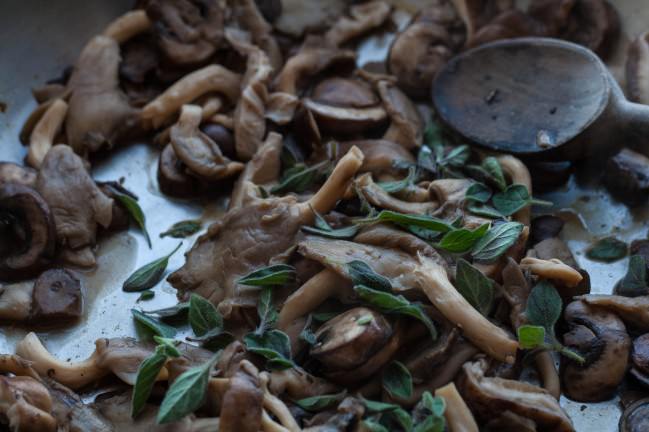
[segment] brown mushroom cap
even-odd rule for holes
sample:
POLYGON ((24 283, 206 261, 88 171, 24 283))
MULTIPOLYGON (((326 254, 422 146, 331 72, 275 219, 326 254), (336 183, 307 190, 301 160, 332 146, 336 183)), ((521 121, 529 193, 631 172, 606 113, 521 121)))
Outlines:
POLYGON ((53 218, 48 205, 38 192, 30 187, 14 183, 0 184, 0 209, 5 225, 4 235, 9 239, 10 249, 2 251, 4 255, 0 263, 0 273, 10 275, 32 269, 40 264, 42 258, 50 257, 54 252, 56 235, 53 218))
POLYGON ((317 102, 332 106, 345 107, 362 108, 377 105, 380 101, 369 85, 362 81, 353 79, 338 77, 334 77, 321 81, 313 90, 312 95, 312 99, 317 102))
POLYGON ((167 144, 164 148, 160 155, 158 166, 158 183, 163 193, 171 196, 186 197, 195 195, 200 188, 199 184, 199 180, 187 174, 184 164, 177 157, 171 144, 167 144))
POLYGON ((33 293, 33 301, 31 317, 39 322, 46 321, 55 322, 68 321, 77 319, 81 316, 83 307, 83 299, 81 283, 80 279, 71 271, 66 269, 52 269, 45 272, 39 277, 35 283, 33 293))
POLYGON ((318 342, 310 351, 311 356, 317 359, 330 370, 350 370, 364 363, 384 345, 392 334, 392 327, 382 315, 370 309, 362 307, 357 307, 339 315, 322 325, 315 334, 318 342))

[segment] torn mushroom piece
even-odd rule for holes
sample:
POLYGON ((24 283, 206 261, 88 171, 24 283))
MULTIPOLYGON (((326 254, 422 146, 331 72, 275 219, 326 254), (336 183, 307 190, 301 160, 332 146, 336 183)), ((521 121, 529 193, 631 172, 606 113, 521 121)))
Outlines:
POLYGON ((15 183, 0 183, 0 235, 3 239, 4 246, 0 246, 0 274, 5 278, 9 278, 27 275, 37 269, 52 258, 55 250, 56 240, 55 220, 49 205, 35 189, 15 183))
POLYGON ((416 148, 422 146, 424 125, 420 114, 416 107, 412 102, 397 86, 386 80, 377 83, 378 91, 380 95, 391 122, 389 128, 384 134, 383 139, 395 142, 408 149, 416 148))
POLYGON ((634 339, 632 348, 631 357, 632 364, 631 365, 630 374, 646 387, 649 387, 649 333, 646 333, 634 339))
POLYGON ((151 28, 152 24, 145 10, 138 9, 130 11, 121 16, 109 24, 103 33, 103 35, 111 38, 121 44, 139 34, 147 31, 151 28))
POLYGON ((411 152, 402 146, 394 142, 380 139, 378 140, 369 140, 342 141, 338 143, 338 148, 341 155, 348 151, 351 147, 356 146, 362 151, 365 157, 363 164, 360 171, 363 172, 369 172, 376 176, 387 173, 392 174, 397 174, 400 170, 395 168, 395 162, 415 163, 415 159, 411 152))
POLYGON ((600 295, 590 294, 576 297, 576 300, 580 300, 589 305, 597 307, 597 309, 602 308, 616 315, 629 326, 639 331, 644 332, 649 331, 649 296, 639 296, 634 298, 616 295, 600 295))
POLYGON ((51 269, 41 274, 34 284, 32 298, 32 305, 30 315, 30 319, 38 323, 50 323, 57 324, 64 323, 76 320, 81 317, 83 310, 83 294, 81 281, 77 275, 71 271, 66 269, 51 269))
POLYGON ((628 55, 626 65, 626 87, 628 96, 630 101, 643 104, 649 104, 649 32, 645 32, 632 41, 628 49, 628 55))
POLYGON ((544 390, 528 383, 500 378, 493 378, 484 376, 489 364, 484 358, 473 362, 468 362, 464 365, 462 374, 459 379, 458 386, 460 393, 470 408, 472 413, 482 420, 493 418, 494 412, 510 411, 519 416, 532 420, 536 425, 537 431, 570 432, 574 430, 572 423, 555 398, 544 390))
POLYGON ((218 305, 225 318, 229 317, 234 307, 255 307, 257 292, 239 284, 238 279, 254 270, 270 264, 286 262, 297 242, 301 226, 312 223, 315 216, 312 209, 324 215, 336 205, 363 161, 362 153, 353 147, 339 162, 325 183, 308 202, 298 203, 294 197, 256 199, 244 206, 229 211, 221 221, 212 225, 187 254, 185 265, 169 276, 168 280, 178 290, 181 296, 188 291, 193 291, 218 305))
POLYGON ((366 173, 356 178, 354 182, 355 191, 371 204, 377 207, 395 211, 406 214, 429 215, 436 211, 439 207, 438 201, 418 202, 412 202, 404 201, 394 197, 387 192, 379 185, 374 182, 370 173, 366 173))
POLYGON ((25 321, 29 318, 32 307, 32 303, 33 281, 26 281, 10 284, 4 284, 0 285, 0 320, 6 321, 17 322, 25 321))
POLYGON ((32 187, 35 185, 37 176, 37 171, 29 167, 20 165, 10 162, 0 162, 0 186, 6 183, 13 183, 25 186, 32 187))
POLYGON ((232 176, 243 170, 244 166, 241 162, 234 162, 223 156, 218 145, 199 129, 202 118, 202 111, 200 107, 193 105, 184 105, 177 123, 171 129, 170 137, 172 147, 179 160, 183 162, 190 172, 204 180, 213 181, 232 176))
POLYGON ((324 37, 328 43, 334 46, 339 46, 360 36, 383 24, 389 16, 391 9, 390 5, 383 1, 375 0, 365 3, 351 6, 349 12, 349 17, 345 16, 339 18, 327 32, 324 37))
POLYGON ((0 376, 0 413, 3 417, 2 422, 6 421, 12 431, 37 432, 57 432, 57 420, 50 414, 52 407, 52 400, 46 387, 36 379, 28 376, 0 376))
POLYGON ((522 269, 528 270, 532 273, 543 278, 557 281, 570 287, 575 287, 583 280, 583 276, 578 271, 555 258, 546 260, 530 257, 526 257, 521 260, 520 265, 522 269))
POLYGON ((453 382, 435 390, 435 396, 443 398, 446 404, 446 408, 444 415, 449 425, 449 428, 453 431, 474 432, 478 432, 478 426, 471 412, 462 398, 453 382))
POLYGON ((606 400, 612 397, 625 375, 627 369, 631 345, 631 341, 623 323, 616 315, 603 308, 590 305, 582 301, 575 301, 567 306, 564 313, 564 317, 570 329, 563 337, 564 345, 578 352, 585 357, 585 363, 581 365, 571 360, 563 358, 561 368, 562 387, 566 396, 574 400, 585 402, 594 402, 606 400))
POLYGON ((256 0, 242 0, 237 2, 234 11, 241 26, 249 32, 253 43, 261 49, 265 55, 266 61, 274 71, 279 71, 283 63, 282 54, 279 46, 273 34, 273 26, 268 23, 258 7, 256 0))
POLYGON ((63 124, 68 110, 68 104, 61 99, 55 99, 35 126, 31 133, 28 154, 26 160, 29 165, 35 168, 40 168, 41 164, 47 153, 54 144, 54 141, 57 135, 61 130, 63 124))
POLYGON ((262 414, 264 399, 264 393, 262 389, 257 368, 248 361, 244 360, 239 365, 238 369, 229 380, 229 384, 223 396, 221 407, 219 430, 224 432, 228 431, 257 432, 262 429, 262 414))

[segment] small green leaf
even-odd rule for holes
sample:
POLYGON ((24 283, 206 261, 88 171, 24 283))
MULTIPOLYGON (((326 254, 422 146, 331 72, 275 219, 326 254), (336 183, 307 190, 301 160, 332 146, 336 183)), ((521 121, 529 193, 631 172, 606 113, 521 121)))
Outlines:
POLYGON ((476 260, 485 261, 492 261, 498 258, 510 248, 516 241, 524 228, 523 224, 516 222, 507 222, 498 225, 493 228, 475 244, 472 251, 472 255, 476 260))
POLYGON ((495 292, 493 281, 487 277, 481 272, 463 259, 459 259, 456 269, 455 285, 458 291, 470 304, 484 316, 488 316, 493 307, 495 292))
POLYGON ((145 315, 161 319, 165 321, 175 322, 176 321, 183 321, 187 319, 189 308, 189 302, 183 302, 170 307, 149 311, 141 311, 145 315))
POLYGON ((176 329, 157 320, 144 314, 143 312, 135 309, 131 309, 131 311, 135 320, 147 328, 156 335, 168 338, 173 338, 176 334, 176 329))
POLYGON ((159 235, 161 239, 168 236, 174 238, 185 238, 194 234, 199 231, 202 227, 201 221, 195 220, 184 220, 186 221, 181 221, 174 224, 167 230, 159 235))
POLYGON ((495 184, 501 191, 505 190, 507 185, 502 168, 500 164, 496 158, 492 157, 486 157, 482 162, 481 166, 488 174, 491 178, 495 184))
POLYGON ((179 357, 183 354, 179 351, 177 347, 180 343, 180 342, 176 340, 171 338, 167 338, 159 336, 154 336, 153 339, 158 344, 157 348, 159 348, 162 353, 169 357, 179 357))
POLYGON ((446 422, 444 417, 431 415, 427 417, 424 421, 417 424, 411 432, 444 432, 445 430, 446 422))
POLYGON ((308 233, 321 236, 326 238, 339 239, 349 239, 354 237, 358 232, 360 227, 354 225, 350 226, 336 229, 331 228, 327 230, 323 230, 315 227, 306 226, 302 226, 302 230, 308 233))
POLYGON ((499 219, 504 218, 502 214, 492 207, 488 205, 481 205, 471 204, 467 206, 467 210, 472 213, 476 215, 494 219, 499 219))
POLYGON ((435 246, 448 252, 455 253, 465 253, 471 250, 479 239, 485 236, 491 224, 486 223, 473 230, 462 228, 447 232, 435 246))
POLYGON ((274 325, 278 318, 278 311, 273 307, 272 300, 272 287, 265 287, 260 294, 258 301, 257 310, 260 322, 255 332, 256 334, 261 335, 274 325))
POLYGON ((413 388, 412 377, 407 367, 398 361, 393 361, 387 366, 383 372, 382 387, 393 397, 403 399, 407 399, 412 396, 413 388))
POLYGON ((238 283, 247 286, 256 286, 260 287, 267 286, 280 286, 293 281, 295 278, 295 269, 293 266, 282 264, 277 264, 261 268, 250 273, 244 276, 238 280, 238 283))
POLYGON ((315 210, 311 207, 311 209, 315 216, 315 224, 314 222, 315 228, 316 228, 322 231, 330 231, 333 229, 332 228, 324 218, 315 210))
POLYGON ((156 285, 161 280, 168 265, 169 258, 179 249, 182 244, 181 242, 172 252, 165 256, 149 263, 141 267, 132 274, 123 284, 122 289, 126 292, 133 292, 146 290, 156 285))
POLYGON ((437 160, 438 164, 445 167, 449 167, 460 168, 465 165, 471 155, 471 151, 469 145, 461 145, 454 148, 447 154, 442 158, 437 160))
POLYGON ((627 244, 614 237, 607 237, 598 241, 587 250, 587 257, 592 260, 606 262, 613 262, 623 258, 627 255, 627 244))
POLYGON ((206 396, 208 383, 212 369, 218 360, 220 353, 216 353, 209 361, 202 365, 190 369, 181 374, 170 386, 160 406, 157 417, 157 422, 161 424, 173 422, 178 420, 192 413, 202 405, 206 396))
POLYGON ((144 290, 146 291, 142 291, 140 295, 136 301, 136 303, 138 303, 142 301, 147 301, 153 299, 155 296, 155 292, 151 290, 144 290))
POLYGON ((398 430, 411 431, 413 427, 413 422, 411 416, 402 408, 395 409, 397 410, 389 411, 381 416, 381 423, 387 426, 390 431, 398 430))
POLYGON ((425 391, 422 397, 422 405, 427 409, 434 415, 439 417, 443 416, 443 415, 446 410, 446 403, 444 397, 433 397, 429 391, 425 391))
POLYGON ((293 367, 294 363, 291 359, 291 350, 289 337, 284 333, 278 330, 269 330, 261 335, 254 333, 250 333, 244 336, 244 342, 248 351, 261 356, 267 360, 267 367, 274 369, 285 369, 293 367))
POLYGON ((370 419, 367 419, 362 422, 365 429, 366 429, 370 432, 390 432, 386 427, 375 421, 370 419))
POLYGON ((194 333, 198 336, 202 336, 215 329, 222 331, 223 327, 223 319, 221 315, 209 301, 202 297, 196 294, 192 294, 190 298, 189 306, 189 323, 194 333))
POLYGON ((281 194, 291 192, 303 192, 316 183, 319 179, 323 177, 325 169, 330 165, 330 161, 324 161, 310 167, 307 167, 302 164, 297 164, 285 172, 280 183, 272 187, 270 191, 273 194, 281 194))
POLYGON ((492 196, 492 192, 490 188, 482 183, 476 182, 471 185, 467 190, 464 198, 468 201, 472 201, 480 203, 487 203, 492 196))
POLYGON ((335 394, 315 396, 302 399, 294 401, 296 405, 307 411, 312 412, 317 412, 322 411, 326 409, 335 407, 343 400, 347 393, 346 391, 342 391, 342 392, 335 394))
POLYGON ((400 408, 400 406, 395 404, 376 401, 369 400, 361 397, 361 399, 366 408, 368 412, 373 413, 381 413, 395 410, 400 408))
POLYGON ((517 330, 519 344, 522 349, 526 349, 530 350, 535 349, 541 347, 545 344, 545 329, 543 326, 529 325, 521 325, 517 330))
POLYGON ((411 166, 408 171, 408 175, 404 179, 396 181, 386 182, 380 182, 376 184, 386 192, 391 194, 399 192, 410 187, 416 180, 417 175, 416 168, 411 166))
POLYGON ((144 214, 141 208, 136 200, 132 197, 114 190, 114 196, 124 207, 127 211, 131 217, 136 223, 143 233, 150 249, 152 246, 151 240, 146 227, 146 219, 144 214))
POLYGON ((503 191, 494 194, 493 199, 493 204, 495 209, 505 216, 510 216, 527 206, 531 203, 531 198, 528 189, 524 185, 518 184, 512 184, 503 191))
POLYGON ((560 297, 553 285, 549 282, 544 280, 538 283, 532 290, 528 298, 527 305, 525 313, 530 324, 537 326, 541 326, 545 328, 547 334, 554 335, 554 326, 560 317, 562 309, 562 302, 560 297))
POLYGON ((640 255, 634 255, 630 257, 628 271, 627 272, 617 285, 615 289, 616 294, 628 297, 636 297, 649 294, 649 290, 647 280, 646 262, 644 257, 640 255))
POLYGON ((214 328, 199 337, 187 337, 187 340, 200 343, 201 347, 214 352, 223 349, 234 340, 234 336, 230 333, 226 332, 221 328, 214 328))
POLYGON ((432 231, 443 233, 453 230, 455 228, 446 221, 432 217, 423 215, 419 215, 405 214, 388 210, 383 210, 377 215, 373 217, 357 220, 355 222, 362 224, 367 223, 390 222, 407 227, 417 227, 426 229, 432 231))
POLYGON ((155 353, 143 361, 138 368, 131 401, 131 417, 134 418, 140 413, 145 406, 157 377, 165 364, 167 360, 167 356, 161 353, 156 349, 155 353))
POLYGON ((356 285, 354 290, 362 302, 374 307, 383 313, 407 315, 417 319, 423 323, 428 329, 430 334, 433 339, 437 339, 437 332, 434 324, 430 318, 425 314, 420 305, 412 303, 400 295, 396 295, 374 289, 361 285, 356 285))
POLYGON ((392 286, 389 279, 375 272, 369 265, 362 261, 358 260, 354 260, 346 264, 347 272, 354 285, 363 285, 373 289, 388 292, 392 292, 392 286))
POLYGON ((357 324, 362 326, 370 324, 373 320, 373 316, 368 314, 361 317, 356 321, 357 324))

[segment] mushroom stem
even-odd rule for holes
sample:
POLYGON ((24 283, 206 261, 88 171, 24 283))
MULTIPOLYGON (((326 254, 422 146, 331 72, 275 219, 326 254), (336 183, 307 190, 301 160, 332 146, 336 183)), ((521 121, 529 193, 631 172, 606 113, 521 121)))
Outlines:
POLYGON ((263 401, 263 407, 275 416, 285 428, 292 432, 299 432, 301 429, 286 405, 281 400, 271 393, 269 391, 267 386, 269 379, 269 374, 265 372, 260 374, 260 378, 264 392, 263 401))
MULTIPOLYGON (((515 157, 510 155, 504 155, 502 156, 498 156, 497 159, 503 170, 511 179, 512 183, 525 185, 531 197, 532 194, 532 183, 529 171, 522 161, 515 157)), ((514 214, 514 220, 529 226, 531 217, 531 209, 529 205, 514 214)))
POLYGON ((526 257, 521 260, 520 265, 522 269, 529 269, 532 273, 547 279, 559 280, 569 287, 575 287, 582 281, 583 277, 578 271, 555 258, 549 260, 545 260, 532 257, 526 257))
POLYGON ((35 126, 31 133, 28 153, 27 158, 27 163, 35 168, 40 168, 44 158, 51 147, 56 136, 60 131, 65 119, 68 109, 68 104, 61 99, 57 99, 50 105, 35 126))
POLYGON ((560 381, 553 357, 551 353, 546 351, 537 354, 535 358, 536 367, 542 379, 543 386, 555 399, 559 400, 561 392, 561 388, 560 381))
POLYGON ((42 376, 48 376, 60 383, 74 390, 84 387, 86 385, 96 381, 108 373, 107 369, 101 368, 96 365, 97 354, 96 350, 88 359, 76 363, 64 362, 52 356, 42 344, 38 337, 35 333, 31 332, 16 345, 16 354, 24 358, 33 362, 33 368, 42 376))
POLYGON ((282 426, 278 423, 273 420, 266 411, 267 410, 262 410, 262 428, 264 432, 291 432, 290 430, 282 426))
POLYGON ((114 39, 117 43, 122 44, 133 37, 150 29, 152 24, 145 11, 143 10, 134 10, 128 12, 111 22, 104 31, 103 35, 114 39))
POLYGON ((496 359, 510 364, 514 362, 518 345, 504 330, 494 325, 468 303, 449 281, 447 273, 443 267, 430 258, 418 254, 420 265, 414 271, 420 287, 435 307, 450 321, 457 325, 462 331, 465 337, 486 353, 496 359))
MULTIPOLYGON (((350 181, 362 165, 364 158, 363 154, 358 147, 353 146, 337 164, 329 177, 323 185, 307 203, 308 206, 315 211, 322 214, 328 213, 336 204, 346 189, 350 181)), ((313 212, 309 212, 311 221, 314 217, 313 212)))
POLYGON ((457 390, 456 385, 452 382, 434 391, 436 396, 443 397, 446 403, 446 408, 444 415, 448 423, 450 432, 478 432, 479 429, 473 415, 457 390))
POLYGON ((301 317, 313 310, 323 302, 331 297, 337 297, 350 292, 350 286, 347 280, 331 269, 324 269, 312 277, 286 299, 279 314, 277 325, 278 328, 284 330, 296 319, 301 317))
POLYGON ((200 96, 212 92, 223 93, 231 102, 236 101, 239 95, 241 80, 241 76, 219 65, 210 65, 184 76, 155 99, 147 104, 141 111, 141 118, 146 126, 159 127, 174 113, 183 105, 193 101, 200 96))

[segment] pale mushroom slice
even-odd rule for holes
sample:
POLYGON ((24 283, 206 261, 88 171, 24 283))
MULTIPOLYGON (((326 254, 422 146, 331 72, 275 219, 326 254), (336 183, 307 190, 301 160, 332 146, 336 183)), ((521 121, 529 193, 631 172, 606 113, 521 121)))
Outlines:
POLYGON ((644 104, 649 104, 649 32, 645 32, 633 40, 629 46, 626 67, 626 86, 629 99, 634 102, 644 104))
POLYGON ((241 85, 241 76, 219 65, 209 65, 188 74, 176 82, 143 108, 140 116, 145 126, 157 128, 165 124, 183 105, 191 102, 203 95, 214 92, 222 94, 231 102, 235 102, 239 97, 241 85))
POLYGON ((217 180, 235 175, 243 170, 244 164, 232 161, 223 155, 218 145, 199 129, 202 118, 202 109, 195 105, 184 105, 177 123, 172 128, 170 134, 171 145, 177 157, 186 165, 190 172, 205 180, 217 180))
POLYGON ((11 430, 29 432, 57 432, 57 421, 50 413, 52 409, 52 400, 46 387, 40 381, 28 376, 0 376, 0 412, 8 421, 11 430))
POLYGON ((139 9, 137 10, 130 11, 119 17, 109 24, 104 31, 103 35, 114 39, 117 43, 121 44, 127 41, 137 35, 146 32, 152 27, 152 23, 144 10, 139 9))
POLYGON ((580 300, 589 305, 603 308, 616 314, 626 323, 632 327, 640 331, 645 332, 649 332, 649 296, 630 297, 615 295, 609 295, 590 294, 576 297, 575 300, 580 300))
POLYGON ((395 85, 388 80, 378 81, 377 88, 390 119, 390 126, 383 136, 383 139, 395 142, 408 149, 412 149, 420 147, 423 141, 423 131, 424 125, 420 114, 416 107, 408 97, 395 85))
POLYGON ((55 99, 34 127, 31 133, 30 137, 28 154, 26 160, 29 165, 39 169, 47 153, 54 144, 54 140, 61 130, 68 110, 68 104, 61 99, 55 99))
POLYGON ((270 391, 269 392, 270 373, 266 372, 259 373, 259 375, 261 386, 263 390, 263 408, 274 416, 285 429, 291 432, 299 432, 302 430, 293 416, 291 412, 284 402, 270 391))
POLYGON ((553 396, 541 388, 525 382, 485 376, 485 372, 489 366, 485 358, 466 363, 463 367, 463 373, 458 382, 459 391, 473 413, 480 419, 493 419, 494 410, 503 411, 508 410, 520 416, 534 421, 539 430, 543 430, 559 432, 573 432, 574 428, 570 419, 553 396))
POLYGON ((222 398, 219 430, 224 432, 228 431, 257 432, 262 429, 262 413, 264 405, 264 392, 262 389, 258 369, 248 361, 244 360, 239 364, 238 368, 229 380, 222 398))
POLYGON ((569 287, 575 287, 583 280, 583 276, 578 271, 555 258, 547 260, 544 260, 532 257, 525 257, 520 262, 521 268, 529 270, 532 273, 544 278, 559 281, 569 287))
POLYGON ((306 202, 298 203, 295 197, 289 196, 281 198, 273 197, 254 200, 241 207, 229 211, 221 221, 212 225, 187 254, 185 265, 169 276, 168 280, 181 294, 192 291, 219 305, 219 309, 227 319, 235 308, 255 306, 258 293, 238 283, 239 278, 254 270, 267 265, 286 262, 294 248, 301 233, 301 225, 312 224, 315 216, 313 210, 323 214, 328 213, 343 195, 351 180, 362 164, 363 156, 359 149, 353 148, 339 162, 323 186, 306 202))
POLYGON ((366 173, 356 178, 354 182, 354 186, 357 193, 362 195, 369 203, 377 207, 407 214, 429 215, 435 212, 439 207, 439 203, 433 200, 426 202, 410 202, 399 199, 391 195, 374 182, 370 173, 366 173))
POLYGON ((340 391, 339 387, 321 378, 315 376, 298 367, 294 367, 289 369, 269 371, 269 377, 268 388, 274 394, 280 396, 285 394, 295 400, 315 396, 336 393, 340 391))
POLYGON ((325 34, 325 40, 333 46, 340 46, 382 25, 388 18, 390 14, 391 8, 389 4, 380 0, 376 0, 365 3, 351 6, 349 10, 349 17, 345 16, 339 18, 325 34))
POLYGON ((446 404, 446 408, 444 415, 451 431, 474 432, 478 432, 479 428, 471 412, 453 382, 448 384, 435 390, 435 396, 444 398, 446 404))
POLYGON ((279 71, 283 63, 281 51, 279 46, 273 34, 273 26, 269 24, 259 10, 255 0, 242 0, 235 3, 234 10, 241 25, 250 32, 252 42, 262 50, 266 55, 266 61, 274 71, 279 71))
POLYGON ((274 24, 276 29, 298 39, 308 32, 317 32, 325 30, 338 19, 340 15, 344 13, 348 3, 342 0, 332 0, 325 2, 318 0, 282 0, 282 13, 277 19, 274 24))
POLYGON ((438 179, 430 182, 428 189, 431 199, 439 203, 440 210, 447 214, 454 214, 457 209, 462 207, 465 200, 466 192, 473 182, 467 179, 438 179))

